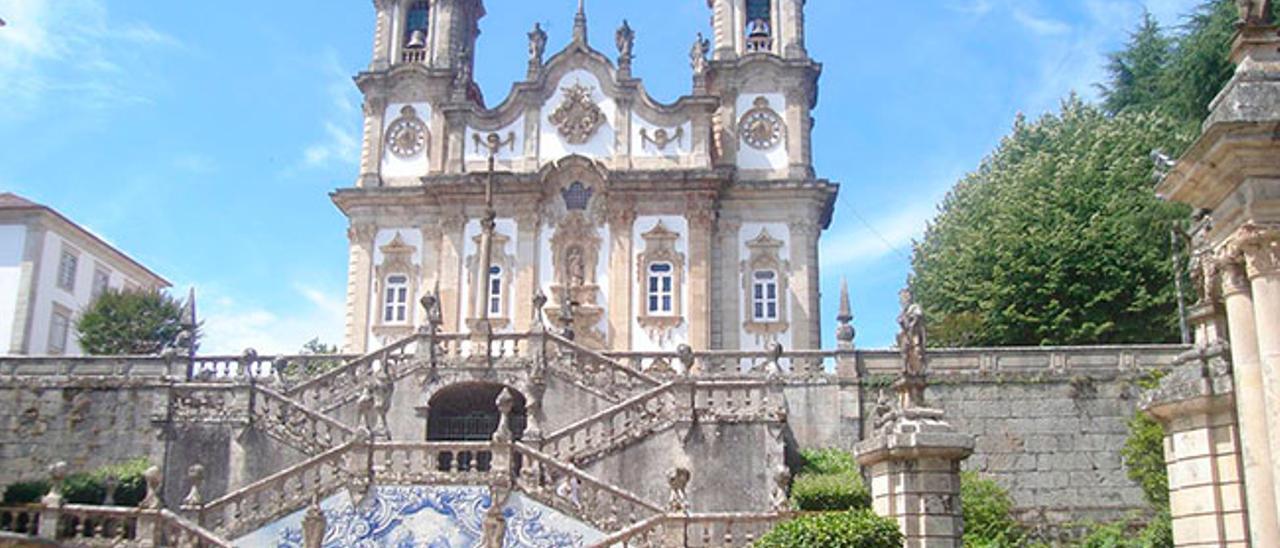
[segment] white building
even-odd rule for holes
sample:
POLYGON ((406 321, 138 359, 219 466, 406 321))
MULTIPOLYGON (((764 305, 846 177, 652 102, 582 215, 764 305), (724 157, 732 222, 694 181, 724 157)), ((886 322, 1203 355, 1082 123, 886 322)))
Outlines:
POLYGON ((75 333, 75 318, 93 298, 109 287, 116 289, 161 289, 170 287, 169 282, 54 210, 11 193, 0 193, 0 354, 55 355, 77 355, 81 352, 75 333))

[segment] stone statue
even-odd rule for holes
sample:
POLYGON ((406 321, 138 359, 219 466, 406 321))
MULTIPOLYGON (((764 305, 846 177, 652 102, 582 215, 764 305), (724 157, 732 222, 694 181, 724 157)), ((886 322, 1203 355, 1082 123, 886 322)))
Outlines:
POLYGON ((695 76, 699 76, 704 75, 708 67, 708 56, 711 46, 710 41, 699 32, 690 52, 691 66, 695 76))
POLYGON ((925 374, 925 366, 926 330, 923 309, 914 300, 914 296, 910 288, 904 288, 900 293, 900 301, 902 308, 898 321, 900 327, 900 331, 897 336, 897 343, 904 361, 904 373, 909 376, 921 376, 925 374))
POLYGON ((670 489, 670 495, 668 507, 669 511, 677 513, 688 511, 688 502, 686 489, 691 477, 691 473, 687 468, 681 467, 676 467, 671 470, 667 476, 670 489))
POLYGON ((585 267, 583 255, 581 248, 575 246, 569 249, 566 255, 566 281, 569 287, 579 287, 585 285, 585 267))
POLYGON ((771 495, 771 500, 773 509, 779 511, 783 511, 787 509, 788 505, 788 487, 791 477, 790 469, 786 466, 781 464, 776 467, 773 479, 773 487, 771 495))
POLYGON ((362 425, 371 432, 375 431, 377 422, 376 413, 376 400, 372 386, 365 385, 361 391, 356 403, 357 414, 362 425))
POLYGON ((1271 0, 1237 0, 1237 5, 1240 12, 1240 22, 1247 26, 1255 27, 1264 26, 1268 26, 1272 23, 1271 0))
POLYGON ((535 23, 534 28, 528 33, 529 43, 529 60, 531 64, 536 64, 541 65, 545 52, 547 41, 547 35, 541 27, 539 23, 535 23))
POLYGON ((376 412, 377 427, 374 431, 389 437, 390 433, 387 417, 392 404, 392 398, 395 388, 395 382, 388 366, 384 360, 383 371, 374 379, 373 394, 374 408, 376 412))
POLYGON ((619 58, 620 64, 628 64, 633 57, 633 51, 636 34, 625 19, 621 26, 617 29, 616 36, 616 44, 619 54, 619 58))

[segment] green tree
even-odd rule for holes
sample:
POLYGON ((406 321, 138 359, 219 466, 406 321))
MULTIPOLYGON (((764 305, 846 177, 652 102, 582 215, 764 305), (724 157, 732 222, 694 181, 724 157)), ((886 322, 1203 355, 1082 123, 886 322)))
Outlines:
POLYGON ((1101 86, 1104 109, 1113 114, 1129 109, 1156 110, 1165 99, 1164 78, 1172 44, 1150 12, 1144 12, 1143 21, 1131 36, 1127 48, 1111 54, 1108 66, 1109 82, 1101 86))
MULTIPOLYGON (((1235 0, 1211 0, 1193 10, 1175 41, 1174 49, 1165 70, 1162 87, 1168 92, 1163 107, 1167 113, 1197 125, 1207 116, 1209 105, 1231 77, 1235 69, 1229 58, 1232 41, 1236 33, 1239 14, 1235 0)), ((1280 17, 1280 3, 1273 3, 1272 10, 1280 17)))
POLYGON ((195 344, 199 336, 198 326, 189 339, 184 338, 182 320, 183 304, 164 292, 139 290, 134 291, 109 289, 93 300, 77 321, 76 326, 81 348, 87 353, 93 355, 152 355, 159 354, 170 348, 186 348, 195 344))
POLYGON ((304 358, 300 360, 291 360, 286 364, 282 373, 287 379, 302 379, 317 376, 325 373, 343 365, 343 360, 338 357, 339 349, 336 345, 327 345, 318 338, 313 338, 302 346, 300 353, 304 358), (323 356, 336 356, 330 359, 323 356))
POLYGON ((965 527, 963 540, 965 546, 973 547, 994 548, 1021 546, 1026 533, 1012 515, 1013 502, 1006 490, 994 481, 980 476, 974 472, 963 472, 961 480, 961 501, 965 527))
POLYGON ((934 345, 1014 345, 1097 344, 1176 341, 1178 333, 1172 266, 1168 258, 1168 232, 1172 222, 1186 217, 1186 208, 1157 200, 1152 193, 1150 150, 1186 143, 1191 137, 1184 124, 1154 112, 1125 112, 1113 117, 1073 96, 1064 101, 1060 112, 1030 123, 1020 118, 1011 132, 977 170, 964 178, 945 198, 936 217, 914 249, 912 285, 931 325, 949 326, 932 337, 934 345))

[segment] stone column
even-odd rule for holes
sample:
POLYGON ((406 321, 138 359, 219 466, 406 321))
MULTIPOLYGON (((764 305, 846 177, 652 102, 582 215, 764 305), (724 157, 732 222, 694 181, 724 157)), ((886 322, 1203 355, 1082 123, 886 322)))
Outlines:
POLYGON ((1254 310, 1254 301, 1244 265, 1240 258, 1227 256, 1218 264, 1222 275, 1222 291, 1228 318, 1228 328, 1233 369, 1235 401, 1241 420, 1239 424, 1247 499, 1251 535, 1254 541, 1272 545, 1280 540, 1280 530, 1277 526, 1269 426, 1263 385, 1264 381, 1260 357, 1254 310))
POLYGON ((608 316, 609 332, 607 336, 611 348, 618 351, 630 350, 632 339, 631 334, 632 320, 635 316, 633 309, 634 290, 633 245, 634 224, 636 217, 635 203, 624 199, 611 205, 609 213, 609 233, 611 241, 609 275, 609 305, 608 316))
POLYGON ((715 216, 711 200, 691 198, 686 215, 689 228, 688 242, 689 276, 687 287, 690 305, 687 315, 689 328, 689 343, 695 350, 705 350, 709 348, 710 336, 711 239, 715 216))
POLYGON ((974 440, 972 436, 960 433, 942 420, 943 412, 935 409, 914 408, 895 412, 878 420, 880 426, 854 448, 858 463, 868 471, 874 510, 878 515, 895 518, 905 536, 905 548, 962 547, 963 523, 960 496, 960 464, 973 452, 974 440))
MULTIPOLYGON (((1252 291, 1254 323, 1261 369, 1261 391, 1266 403, 1264 415, 1247 415, 1241 410, 1241 417, 1245 420, 1265 424, 1269 444, 1272 482, 1275 500, 1280 500, 1280 484, 1275 483, 1274 478, 1280 475, 1280 463, 1275 458, 1280 452, 1280 393, 1280 230, 1274 228, 1266 229, 1254 226, 1248 226, 1243 229, 1242 247, 1252 291)), ((1264 544, 1280 546, 1280 532, 1273 540, 1264 544)), ((1270 516, 1274 525, 1277 516, 1274 504, 1270 516)))
POLYGON ((1241 476, 1240 448, 1231 367, 1225 358, 1227 351, 1220 344, 1193 350, 1179 357, 1178 364, 1144 400, 1141 406, 1165 427, 1164 456, 1168 471, 1173 534, 1176 546, 1270 546, 1274 544, 1258 541, 1259 519, 1251 519, 1256 500, 1248 500, 1249 512, 1245 512, 1245 478, 1241 476), (1256 540, 1250 545, 1250 530, 1256 540))
POLYGON ((377 227, 370 223, 353 223, 348 229, 349 247, 349 263, 347 298, 346 339, 346 351, 350 353, 362 353, 367 351, 370 299, 372 290, 373 250, 377 227))
POLYGON ((539 212, 532 210, 518 212, 516 216, 517 229, 516 242, 516 262, 514 302, 509 304, 515 332, 528 332, 532 326, 534 313, 532 302, 538 287, 538 273, 537 262, 539 229, 541 221, 539 212))
POLYGON ((385 70, 391 66, 390 60, 389 35, 391 31, 394 9, 391 2, 387 0, 375 0, 376 18, 372 58, 369 70, 376 71, 385 70))
POLYGON ((461 293, 462 257, 464 250, 464 233, 467 220, 465 216, 459 213, 444 216, 439 222, 443 235, 440 254, 441 306, 443 318, 443 331, 450 333, 462 332, 459 322, 464 297, 461 293))
POLYGON ((821 347, 819 300, 819 269, 817 247, 817 238, 820 230, 817 224, 809 219, 790 223, 789 227, 790 269, 791 269, 790 282, 791 292, 789 305, 791 312, 792 345, 799 349, 816 349, 821 347))

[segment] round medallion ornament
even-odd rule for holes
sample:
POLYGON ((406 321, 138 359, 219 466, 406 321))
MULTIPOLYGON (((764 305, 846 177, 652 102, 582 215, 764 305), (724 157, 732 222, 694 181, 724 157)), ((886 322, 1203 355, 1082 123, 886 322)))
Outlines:
POLYGON ((423 121, 417 117, 416 113, 410 105, 401 110, 401 116, 391 124, 387 133, 387 148, 394 155, 401 158, 410 158, 422 152, 426 148, 427 134, 426 126, 423 121))
POLYGON ((763 97, 758 97, 754 103, 754 108, 743 115, 739 124, 739 132, 743 140, 748 146, 760 150, 768 150, 780 145, 786 130, 783 120, 770 106, 768 100, 763 97))

